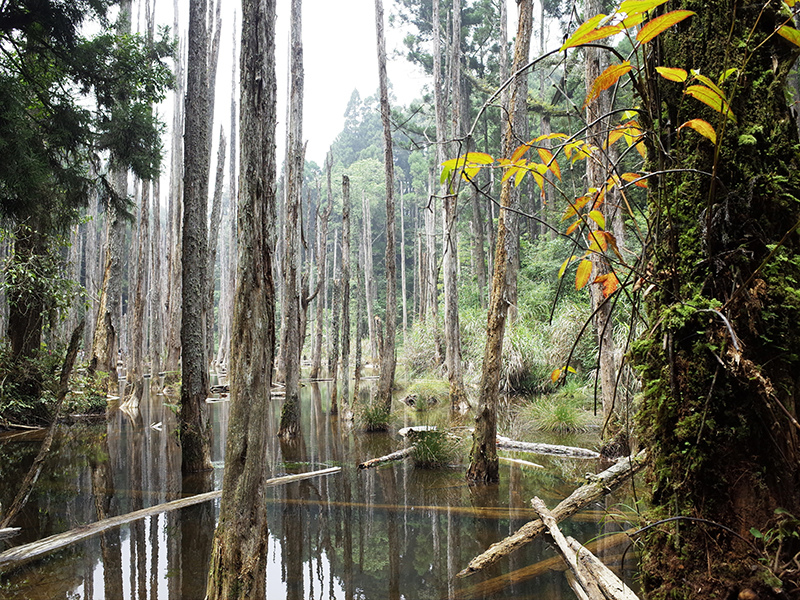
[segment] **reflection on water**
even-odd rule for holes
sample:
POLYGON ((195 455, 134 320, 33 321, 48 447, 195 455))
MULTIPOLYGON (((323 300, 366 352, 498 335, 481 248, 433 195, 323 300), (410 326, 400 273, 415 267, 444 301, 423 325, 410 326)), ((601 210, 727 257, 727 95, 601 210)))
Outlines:
MULTIPOLYGON (((392 435, 358 433, 328 414, 328 385, 323 383, 304 387, 302 436, 287 444, 273 435, 265 469, 270 477, 342 465, 340 474, 270 488, 267 499, 270 537, 268 545, 267 588, 268 598, 306 599, 329 598, 362 599, 529 598, 556 599, 572 597, 561 570, 564 566, 541 538, 483 573, 461 581, 453 577, 473 557, 535 516, 527 503, 536 494, 552 507, 574 489, 586 471, 597 468, 593 463, 535 457, 549 468, 539 471, 502 465, 500 486, 468 487, 462 469, 419 470, 406 461, 363 472, 356 471, 357 462, 395 450, 400 442, 392 435)), ((145 389, 137 410, 111 410, 107 423, 63 427, 32 497, 14 525, 24 528, 21 536, 0 543, 1 550, 95 521, 220 487, 229 404, 224 401, 207 404, 213 427, 213 473, 182 479, 173 400, 145 389)), ((151 517, 123 526, 0 576, 0 599, 74 599, 189 600, 205 598, 205 579, 219 502, 209 502, 151 517)), ((39 447, 39 436, 31 434, 0 441, 0 501, 7 507, 39 447)), ((619 528, 601 520, 602 511, 563 523, 563 532, 584 542, 619 528)), ((608 560, 626 548, 610 544, 598 552, 608 560)), ((274 425, 278 423, 280 401, 272 401, 274 425)))

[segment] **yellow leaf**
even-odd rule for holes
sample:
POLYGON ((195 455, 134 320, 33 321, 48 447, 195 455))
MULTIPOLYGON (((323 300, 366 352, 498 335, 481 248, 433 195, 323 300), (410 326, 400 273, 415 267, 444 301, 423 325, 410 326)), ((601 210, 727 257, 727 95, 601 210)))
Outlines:
POLYGON ((557 139, 566 139, 570 137, 563 133, 557 133, 544 134, 539 136, 533 140, 532 140, 531 144, 534 144, 544 140, 557 139))
POLYGON ((712 89, 708 87, 699 85, 694 85, 686 88, 685 93, 695 98, 715 110, 725 115, 736 124, 736 119, 729 106, 727 101, 712 89))
POLYGON ((629 15, 646 12, 662 4, 666 3, 667 0, 624 0, 616 11, 619 13, 625 13, 629 15))
POLYGON ((617 127, 609 132, 608 137, 604 145, 604 150, 611 146, 623 136, 623 130, 621 127, 617 127))
POLYGON ((593 220, 597 224, 600 229, 605 229, 605 217, 599 210, 593 210, 588 213, 589 218, 593 220))
POLYGON ((608 67, 595 79, 583 105, 585 107, 598 97, 602 91, 607 89, 616 83, 620 77, 628 72, 633 68, 629 61, 624 61, 623 63, 611 65, 608 67))
POLYGON ((480 172, 480 166, 469 166, 463 169, 462 174, 463 178, 468 181, 474 179, 476 175, 480 172))
POLYGON ((682 124, 678 129, 679 132, 683 127, 688 127, 696 131, 708 139, 714 144, 716 144, 717 137, 714 129, 707 121, 698 118, 690 120, 682 124))
POLYGON ((521 159, 527 152, 531 146, 526 144, 523 144, 516 149, 512 155, 510 160, 515 163, 521 159))
POLYGON ((568 258, 563 262, 558 274, 558 278, 560 279, 563 275, 571 262, 571 261, 577 259, 577 256, 573 255, 572 256, 568 258))
MULTIPOLYGON (((794 44, 800 47, 800 31, 794 28, 784 25, 783 25, 776 30, 778 34, 794 44)), ((789 5, 790 7, 795 3, 793 2, 789 5)))
POLYGON ((561 181, 561 173, 560 168, 551 151, 547 149, 543 148, 537 148, 540 159, 557 178, 561 181))
POLYGON ((634 14, 624 19, 619 25, 624 29, 628 29, 636 26, 640 24, 647 17, 643 12, 638 14, 634 14))
POLYGON ((583 259, 579 265, 576 273, 575 286, 576 290, 579 290, 586 286, 589 280, 592 269, 592 262, 587 259, 583 259))
POLYGON ((636 146, 636 150, 639 152, 640 156, 644 159, 646 159, 647 155, 647 151, 644 142, 639 142, 636 146))
POLYGON ((588 194, 578 198, 572 203, 568 207, 564 215, 561 220, 564 221, 577 214, 588 202, 592 198, 588 194))
POLYGON ((614 25, 595 28, 607 16, 604 14, 598 14, 580 26, 567 40, 562 46, 559 51, 563 51, 569 48, 601 39, 618 33, 623 29, 618 25, 614 25))
POLYGON ((619 280, 614 272, 597 276, 592 283, 601 284, 603 289, 602 293, 604 298, 607 298, 619 288, 619 280))
POLYGON ((664 31, 679 22, 691 16, 697 14, 693 11, 685 10, 677 10, 662 15, 650 21, 642 27, 636 37, 640 43, 647 43, 664 31))
POLYGON ((792 7, 796 4, 796 0, 784 0, 785 4, 789 7, 791 8, 792 7))
POLYGON ((494 162, 494 158, 490 155, 485 153, 479 152, 470 152, 465 155, 466 161, 473 163, 484 165, 492 164, 494 162))
POLYGON ((738 71, 738 69, 734 68, 729 68, 721 75, 718 82, 719 84, 720 85, 726 81, 730 76, 738 71))
POLYGON ((692 76, 699 81, 705 85, 710 88, 722 98, 727 101, 727 99, 724 91, 714 83, 711 79, 706 76, 701 74, 698 70, 692 69, 692 76))
POLYGON ((519 169, 515 177, 515 187, 518 187, 522 181, 526 173, 526 169, 519 169))
POLYGON ((629 182, 633 182, 638 187, 647 188, 648 184, 646 179, 642 179, 642 175, 635 173, 622 173, 621 178, 625 181, 629 182))
POLYGON ((561 369, 556 369, 551 372, 550 380, 551 378, 552 383, 556 383, 559 379, 561 375, 562 371, 561 369))
POLYGON ((608 247, 608 239, 606 236, 606 232, 597 230, 599 231, 590 231, 588 235, 591 240, 588 250, 590 252, 601 253, 606 251, 608 247))
POLYGON ((573 233, 581 223, 582 221, 578 218, 566 231, 566 235, 569 235, 573 233))
POLYGON ((678 82, 684 82, 688 77, 688 73, 683 69, 678 68, 662 67, 659 66, 654 69, 663 77, 668 80, 678 82))

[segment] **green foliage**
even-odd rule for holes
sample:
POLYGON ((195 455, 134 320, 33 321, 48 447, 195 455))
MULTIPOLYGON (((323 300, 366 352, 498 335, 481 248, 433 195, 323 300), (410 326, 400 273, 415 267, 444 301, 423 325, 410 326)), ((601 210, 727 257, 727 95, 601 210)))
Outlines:
POLYGON ((366 432, 381 432, 389 430, 391 416, 389 411, 382 403, 370 401, 370 402, 358 405, 355 415, 356 426, 366 432))
POLYGON ((523 421, 525 429, 564 433, 574 433, 585 432, 600 425, 599 420, 591 411, 591 399, 585 387, 569 382, 554 393, 533 400, 522 405, 518 410, 518 416, 523 421))
POLYGON ((0 347, 0 425, 5 424, 37 425, 42 426, 50 423, 58 389, 60 369, 63 361, 63 352, 41 349, 29 357, 12 358, 9 344, 3 343, 0 347))
POLYGON ((414 432, 413 436, 414 450, 412 457, 415 467, 432 469, 444 467, 458 460, 460 453, 459 441, 445 430, 440 429, 426 431, 414 432))
POLYGON ((107 374, 97 370, 93 377, 87 373, 86 364, 75 368, 70 379, 70 391, 65 400, 65 406, 64 413, 69 414, 99 414, 104 413, 107 407, 106 380, 107 374))
POLYGON ((441 379, 429 379, 418 379, 414 381, 407 387, 406 392, 407 396, 416 396, 416 400, 414 406, 416 410, 421 411, 425 410, 430 406, 436 404, 448 404, 450 391, 448 382, 441 379))

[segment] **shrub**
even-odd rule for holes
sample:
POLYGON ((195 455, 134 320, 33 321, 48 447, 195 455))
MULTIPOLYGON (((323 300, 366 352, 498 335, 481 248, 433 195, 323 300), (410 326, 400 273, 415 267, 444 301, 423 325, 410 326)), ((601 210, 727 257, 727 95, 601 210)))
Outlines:
POLYGON ((374 402, 370 402, 357 407, 355 417, 356 423, 359 428, 366 432, 382 432, 389 430, 390 418, 390 411, 382 404, 374 402))
POLYGON ((415 468, 441 468, 455 462, 459 456, 459 441, 444 430, 437 429, 433 430, 413 432, 414 451, 412 457, 415 468))

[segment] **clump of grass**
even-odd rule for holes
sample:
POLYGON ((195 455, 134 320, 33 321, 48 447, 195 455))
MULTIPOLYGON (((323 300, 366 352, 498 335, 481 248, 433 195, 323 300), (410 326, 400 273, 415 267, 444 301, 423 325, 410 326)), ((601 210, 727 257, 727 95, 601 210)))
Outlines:
POLYGON ((359 407, 355 415, 356 425, 365 432, 382 432, 389 430, 390 418, 390 411, 381 403, 370 402, 359 407))
POLYGON ((412 456, 414 467, 430 469, 445 467, 458 460, 459 454, 459 441, 442 429, 426 431, 421 431, 413 433, 414 451, 412 456))
POLYGON ((588 400, 588 396, 583 388, 568 385, 561 389, 558 393, 538 398, 520 408, 519 417, 535 430, 562 433, 576 433, 589 431, 598 425, 597 418, 586 407, 588 400))
POLYGON ((449 382, 437 379, 422 379, 415 381, 408 386, 406 390, 406 398, 414 397, 413 406, 418 411, 423 411, 428 409, 431 405, 440 404, 446 404, 449 400, 449 382))

